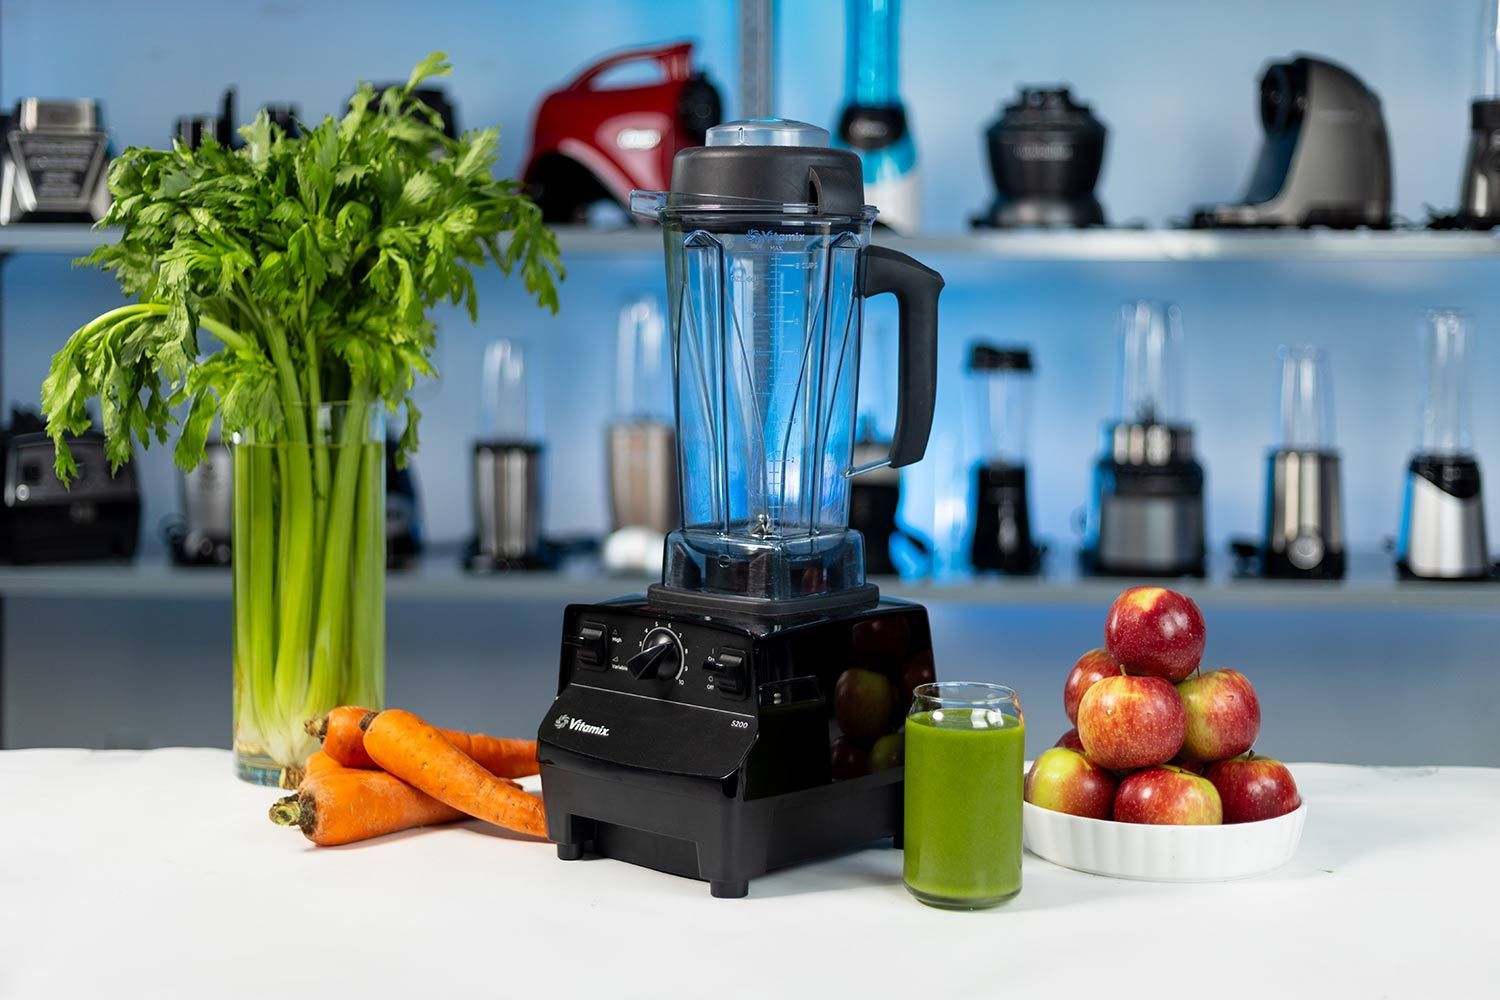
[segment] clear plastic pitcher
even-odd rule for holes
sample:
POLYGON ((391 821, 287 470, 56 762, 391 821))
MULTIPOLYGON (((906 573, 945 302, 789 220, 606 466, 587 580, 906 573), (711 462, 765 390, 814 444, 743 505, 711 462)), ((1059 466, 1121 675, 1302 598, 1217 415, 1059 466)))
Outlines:
MULTIPOLYGON (((660 221, 664 230, 670 325, 674 351, 682 526, 668 538, 663 581, 668 589, 764 602, 827 598, 827 604, 875 599, 864 583, 863 546, 858 532, 849 529, 849 476, 877 467, 907 465, 923 457, 934 406, 939 275, 901 253, 869 244, 876 208, 864 205, 860 163, 854 153, 828 148, 828 132, 802 123, 766 118, 710 128, 706 145, 677 155, 671 192, 634 192, 632 211, 660 221), (863 298, 885 291, 897 295, 900 319, 897 416, 890 456, 858 468, 852 467, 863 298)), ((746 610, 774 611, 763 603, 746 610)))

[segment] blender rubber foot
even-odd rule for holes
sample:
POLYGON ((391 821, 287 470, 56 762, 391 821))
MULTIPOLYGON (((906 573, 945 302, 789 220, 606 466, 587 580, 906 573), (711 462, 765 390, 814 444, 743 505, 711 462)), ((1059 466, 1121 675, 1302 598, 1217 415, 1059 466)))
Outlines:
POLYGON ((572 861, 579 860, 583 857, 584 849, 582 844, 567 844, 559 843, 557 846, 557 856, 560 860, 567 861, 572 861))
POLYGON ((742 898, 748 895, 748 880, 711 880, 710 885, 711 896, 717 898, 742 898))

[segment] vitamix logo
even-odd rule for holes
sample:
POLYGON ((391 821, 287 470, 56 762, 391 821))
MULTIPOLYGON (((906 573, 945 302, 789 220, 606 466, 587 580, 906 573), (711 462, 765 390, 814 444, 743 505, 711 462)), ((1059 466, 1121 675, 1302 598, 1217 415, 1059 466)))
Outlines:
POLYGON ((561 730, 565 729, 569 731, 604 737, 608 737, 611 731, 605 726, 588 724, 584 720, 570 716, 566 714, 561 714, 554 721, 554 728, 561 730))
POLYGON ((806 234, 788 233, 751 229, 746 234, 748 245, 753 248, 766 247, 779 249, 788 243, 800 243, 807 239, 806 234))

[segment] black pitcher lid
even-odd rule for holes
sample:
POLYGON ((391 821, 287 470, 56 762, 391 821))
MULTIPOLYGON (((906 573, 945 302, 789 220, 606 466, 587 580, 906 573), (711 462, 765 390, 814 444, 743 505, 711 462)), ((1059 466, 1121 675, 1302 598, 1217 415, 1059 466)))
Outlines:
MULTIPOLYGON (((819 127, 786 119, 767 118, 736 121, 714 126, 707 131, 706 145, 682 150, 674 158, 671 191, 658 200, 659 208, 695 211, 783 211, 796 214, 858 217, 865 211, 861 163, 856 153, 829 147, 829 132, 819 127)), ((636 192, 632 197, 633 210, 649 209, 648 192, 636 192)))

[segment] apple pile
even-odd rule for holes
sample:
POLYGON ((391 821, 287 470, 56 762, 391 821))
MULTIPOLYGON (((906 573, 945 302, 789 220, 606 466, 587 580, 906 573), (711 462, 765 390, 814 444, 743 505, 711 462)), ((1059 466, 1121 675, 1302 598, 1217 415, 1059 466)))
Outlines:
POLYGON ((1297 809, 1301 800, 1292 775, 1281 762, 1249 752, 1260 732, 1260 705, 1248 678, 1234 669, 1199 670, 1205 643, 1205 624, 1198 606, 1185 595, 1158 587, 1133 587, 1120 594, 1111 607, 1105 625, 1105 646, 1085 653, 1072 668, 1062 688, 1065 712, 1074 726, 1034 761, 1025 781, 1025 800, 1040 807, 1096 819, 1133 823, 1191 825, 1249 822, 1273 818, 1297 809))

